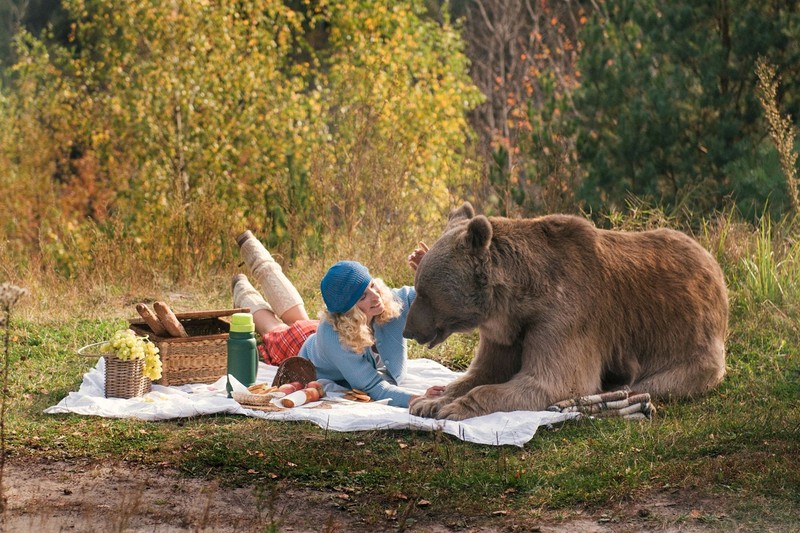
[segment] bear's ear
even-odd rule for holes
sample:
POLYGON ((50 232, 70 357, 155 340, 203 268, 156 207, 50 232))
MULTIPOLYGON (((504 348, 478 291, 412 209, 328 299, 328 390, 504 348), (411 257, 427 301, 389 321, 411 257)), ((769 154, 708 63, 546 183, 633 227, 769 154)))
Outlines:
POLYGON ((472 218, 469 223, 467 229, 467 240, 473 253, 482 253, 488 250, 492 238, 493 232, 492 227, 487 217, 479 215, 472 218))
POLYGON ((468 202, 464 202, 461 206, 451 211, 448 220, 446 227, 447 230, 455 223, 460 221, 472 219, 475 215, 475 211, 472 205, 468 202))

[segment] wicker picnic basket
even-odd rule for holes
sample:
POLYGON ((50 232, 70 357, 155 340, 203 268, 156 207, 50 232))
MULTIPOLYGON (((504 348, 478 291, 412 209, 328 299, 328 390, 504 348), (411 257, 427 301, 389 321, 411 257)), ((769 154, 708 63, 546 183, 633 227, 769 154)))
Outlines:
POLYGON ((104 385, 106 398, 120 398, 127 399, 141 396, 151 391, 151 381, 143 375, 144 367, 144 359, 121 360, 110 353, 91 353, 96 349, 101 347, 106 342, 101 342, 85 346, 78 350, 79 355, 90 357, 103 357, 105 361, 104 385))
POLYGON ((156 335, 142 319, 130 319, 130 327, 137 335, 146 336, 158 347, 162 364, 162 377, 156 383, 167 386, 195 383, 207 383, 215 381, 227 373, 227 344, 230 326, 229 317, 234 313, 249 312, 249 308, 236 308, 238 309, 215 310, 179 313, 175 315, 189 336, 185 337, 163 337, 156 335))

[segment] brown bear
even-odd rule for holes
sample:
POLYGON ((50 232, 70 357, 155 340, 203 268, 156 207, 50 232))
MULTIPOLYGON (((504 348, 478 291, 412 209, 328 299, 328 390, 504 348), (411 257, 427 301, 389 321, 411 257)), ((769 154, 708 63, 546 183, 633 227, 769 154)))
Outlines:
POLYGON ((722 272, 714 258, 688 235, 670 229, 636 232, 600 230, 583 218, 565 215, 551 215, 528 219, 476 216, 473 207, 467 203, 452 212, 443 234, 420 261, 415 276, 416 297, 409 311, 404 336, 432 348, 453 333, 479 329, 480 341, 474 358, 464 375, 449 385, 442 397, 420 399, 411 406, 412 415, 459 420, 499 411, 542 410, 560 400, 626 387, 659 398, 694 397, 718 385, 725 374, 725 341, 728 313, 727 293, 722 272))

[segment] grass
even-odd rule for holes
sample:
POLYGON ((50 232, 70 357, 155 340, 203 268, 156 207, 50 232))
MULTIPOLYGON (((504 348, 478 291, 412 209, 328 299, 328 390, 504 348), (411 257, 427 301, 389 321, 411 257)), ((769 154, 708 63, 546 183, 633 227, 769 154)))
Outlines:
MULTIPOLYGON (((618 503, 635 504, 657 494, 677 492, 716 498, 724 505, 724 515, 679 518, 699 521, 710 527, 789 528, 800 519, 800 372, 797 289, 787 272, 797 268, 796 246, 781 246, 785 233, 793 231, 790 221, 746 231, 727 218, 715 241, 704 227, 703 243, 716 252, 728 276, 731 304, 727 378, 717 390, 693 402, 657 403, 658 414, 650 424, 608 419, 579 421, 540 431, 524 448, 471 445, 444 434, 413 431, 331 432, 306 423, 279 423, 241 417, 213 416, 154 423, 41 413, 76 388, 95 361, 75 355, 75 348, 106 337, 123 325, 136 298, 147 296, 146 291, 129 294, 112 286, 85 288, 85 300, 74 305, 79 309, 94 308, 94 313, 48 313, 48 306, 35 311, 30 302, 22 306, 22 318, 12 322, 11 368, 12 400, 7 411, 8 453, 16 458, 123 460, 146 465, 172 465, 187 475, 213 479, 223 485, 254 485, 267 496, 285 484, 344 493, 342 503, 369 522, 390 519, 400 527, 419 512, 445 517, 457 526, 459 516, 483 517, 504 513, 535 519, 544 512, 571 515, 578 509, 599 510, 618 503), (752 265, 759 265, 759 276, 753 276, 752 265)), ((411 357, 432 357, 457 370, 467 367, 478 336, 457 335, 433 352, 412 345, 411 357)), ((202 286, 187 289, 181 306, 226 306, 227 274, 219 274, 202 286)), ((49 301, 60 301, 51 291, 49 301)))

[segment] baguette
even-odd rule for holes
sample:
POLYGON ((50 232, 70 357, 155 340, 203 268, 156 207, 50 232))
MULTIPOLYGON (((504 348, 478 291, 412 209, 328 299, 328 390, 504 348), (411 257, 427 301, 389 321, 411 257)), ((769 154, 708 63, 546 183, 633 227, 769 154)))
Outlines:
POLYGON ((315 389, 301 389, 281 398, 280 402, 281 406, 290 408, 302 405, 306 403, 316 401, 320 399, 319 392, 315 389))
POLYGON ((145 321, 155 335, 162 337, 168 336, 167 331, 161 323, 156 315, 143 303, 136 304, 136 309, 139 314, 145 321))
POLYGON ((161 323, 169 334, 174 337, 188 337, 188 335, 184 328, 175 315, 166 303, 160 301, 153 304, 156 313, 161 323))

